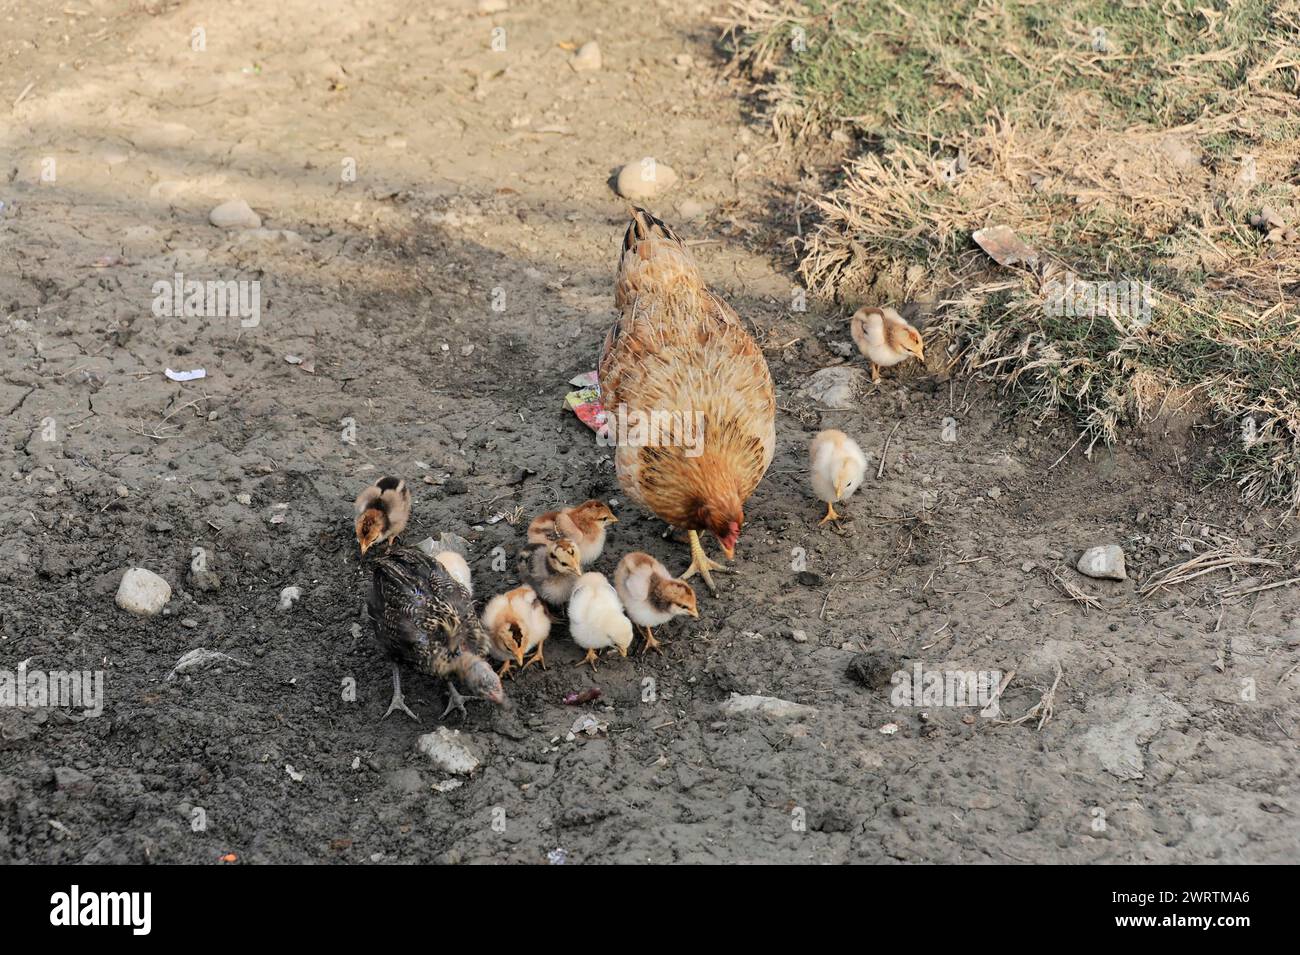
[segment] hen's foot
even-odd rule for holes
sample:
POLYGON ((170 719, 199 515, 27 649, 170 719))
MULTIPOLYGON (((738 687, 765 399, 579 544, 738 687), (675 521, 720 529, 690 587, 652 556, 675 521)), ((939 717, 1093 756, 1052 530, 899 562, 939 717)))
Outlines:
POLYGON ((717 590, 711 575, 711 571, 725 572, 730 569, 723 565, 713 561, 706 555, 700 542, 698 532, 691 529, 689 535, 692 558, 691 566, 678 578, 685 581, 697 573, 701 576, 711 593, 716 596, 717 590))
POLYGON ((395 709, 403 712, 417 722, 421 719, 406 706, 400 685, 400 671, 396 663, 393 667, 392 681, 393 685, 393 696, 388 708, 381 718, 381 721, 389 716, 395 709))

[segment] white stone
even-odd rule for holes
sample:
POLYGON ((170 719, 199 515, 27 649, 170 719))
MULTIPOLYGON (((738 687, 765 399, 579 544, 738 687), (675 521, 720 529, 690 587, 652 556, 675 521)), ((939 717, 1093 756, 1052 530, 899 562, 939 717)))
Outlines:
POLYGON ((280 594, 278 605, 279 611, 285 611, 289 610, 301 599, 302 593, 301 588, 294 586, 290 586, 283 589, 280 594))
POLYGON ((619 195, 632 200, 645 200, 667 192, 676 184, 677 175, 671 167, 650 157, 645 157, 639 160, 626 164, 619 172, 616 185, 616 189, 619 195))
POLYGON ((721 713, 726 716, 754 714, 775 718, 801 718, 814 715, 818 712, 817 708, 773 697, 758 695, 744 695, 733 692, 730 698, 720 706, 721 713))
POLYGON ((1079 572, 1092 578, 1122 581, 1127 579, 1125 560, 1123 550, 1116 544, 1088 548, 1079 559, 1077 566, 1079 572))
POLYGON ((479 760, 460 739, 461 735, 460 730, 451 730, 441 726, 436 731, 418 737, 416 741, 416 750, 427 756, 434 766, 444 772, 459 775, 469 775, 479 766, 479 760))
POLYGON ((803 386, 801 390, 810 398, 828 408, 842 410, 852 408, 860 385, 862 374, 859 369, 845 365, 823 368, 812 375, 803 386))
POLYGON ((233 228, 256 229, 260 228, 262 224, 261 217, 242 199, 232 199, 213 208, 209 214, 209 220, 212 225, 221 228, 233 228))
POLYGON ((122 609, 141 616, 153 616, 160 612, 171 597, 171 587, 162 577, 144 568, 132 567, 124 573, 116 595, 116 605, 122 609))
POLYGON ((570 61, 571 67, 577 72, 590 72, 599 71, 602 67, 603 63, 601 51, 599 45, 596 41, 588 41, 580 46, 570 61))

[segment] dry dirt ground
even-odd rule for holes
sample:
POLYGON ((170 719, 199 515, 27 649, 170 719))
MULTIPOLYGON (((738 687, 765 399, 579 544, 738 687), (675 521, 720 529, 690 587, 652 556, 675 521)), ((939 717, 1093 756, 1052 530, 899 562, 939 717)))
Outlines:
POLYGON ((1136 580, 1227 540, 1286 539, 1288 524, 1197 489, 1202 433, 1165 420, 1086 461, 1068 430, 1035 430, 998 397, 931 369, 895 374, 835 412, 800 390, 817 369, 844 363, 845 309, 820 302, 792 310, 793 198, 813 173, 778 150, 719 71, 709 5, 522 1, 489 16, 472 4, 74 1, 67 4, 0 3, 0 305, 1 309, 0 669, 105 670, 104 712, 0 707, 0 861, 47 862, 537 862, 1229 862, 1293 861, 1299 851, 1296 724, 1300 623, 1291 587, 1224 600, 1218 574, 1143 599, 1136 580), (467 537, 480 595, 514 585, 491 557, 522 540, 513 518, 592 495, 620 500, 604 571, 627 549, 647 549, 680 570, 686 549, 621 499, 608 454, 562 406, 568 379, 591 368, 612 312, 612 275, 626 210, 607 183, 616 166, 650 153, 679 171, 678 187, 650 205, 693 240, 705 274, 756 328, 779 389, 778 456, 751 503, 735 569, 693 627, 669 627, 667 656, 608 661, 592 676, 560 630, 542 670, 508 683, 509 709, 473 703, 461 734, 482 764, 453 789, 413 744, 437 725, 444 692, 434 681, 407 674, 408 701, 423 719, 381 721, 390 674, 364 627, 350 500, 381 472, 406 475, 418 497, 410 541, 449 530, 467 537), (872 455, 871 475, 839 529, 820 529, 804 475, 806 440, 827 425, 849 430, 872 455), (894 708, 888 674, 919 662, 928 669, 1014 671, 994 720, 959 707, 894 708), (154 284, 186 278, 261 281, 261 321, 154 315, 154 284), (165 614, 135 619, 113 605, 119 577, 132 564, 159 572, 174 588, 165 614), (1111 541, 1126 548, 1130 580, 1096 583, 1072 569, 1082 548, 1111 541), (816 708, 796 717, 725 716, 718 707, 734 692, 774 696, 816 708), (605 734, 565 739, 578 712, 562 696, 597 684, 605 734), (264 232, 212 227, 207 211, 238 195, 262 215, 264 232), (165 679, 181 656, 201 647, 242 661, 165 679), (605 68, 576 74, 563 43, 600 42, 605 68), (277 612, 279 592, 292 584, 304 592, 295 609, 277 612), (206 379, 176 384, 167 369, 206 368, 206 379), (1096 598, 1090 609, 1065 594, 1065 582, 1096 598), (191 570, 195 547, 207 553, 208 573, 191 570))

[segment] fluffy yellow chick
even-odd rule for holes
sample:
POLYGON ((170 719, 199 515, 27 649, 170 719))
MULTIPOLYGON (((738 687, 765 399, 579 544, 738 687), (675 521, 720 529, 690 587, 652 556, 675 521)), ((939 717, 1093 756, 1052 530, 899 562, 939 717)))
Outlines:
POLYGON ((473 593, 473 588, 470 568, 466 560, 460 553, 450 550, 446 550, 436 553, 433 557, 462 588, 472 597, 473 593))
POLYGON ((386 476, 361 492, 353 503, 356 513, 355 530, 362 556, 373 546, 384 541, 392 541, 406 528, 411 510, 411 494, 403 479, 386 476))
POLYGON ((581 562, 586 567, 600 556, 606 541, 606 527, 619 521, 605 503, 592 499, 574 507, 542 514, 530 523, 527 533, 529 543, 542 543, 550 540, 569 539, 578 546, 581 562))
POLYGON ((489 636, 491 656, 504 662, 498 675, 505 676, 515 663, 522 669, 540 662, 544 670, 543 645, 550 632, 551 618, 537 594, 530 586, 525 585, 494 597, 486 606, 480 619, 489 636), (534 655, 525 663, 524 656, 534 650, 534 655))
POLYGON ((556 541, 530 544, 520 551, 518 566, 521 582, 532 587, 545 603, 551 607, 560 608, 566 605, 581 572, 581 563, 577 546, 567 538, 556 541))
POLYGON ((876 383, 880 381, 880 367, 892 367, 913 356, 924 363, 923 341, 919 332, 891 308, 862 307, 851 318, 851 335, 859 350, 870 361, 872 381, 876 383))
POLYGON ((624 613, 622 604, 616 591, 603 574, 589 571, 579 577, 568 603, 569 629, 576 643, 588 652, 577 665, 590 664, 595 671, 598 650, 612 647, 617 649, 621 656, 626 657, 633 635, 632 624, 624 613))
POLYGON ((652 628, 666 623, 674 617, 686 615, 699 619, 695 592, 690 585, 671 576, 664 566, 651 555, 641 552, 631 552, 622 558, 615 572, 615 589, 631 622, 644 628, 646 640, 642 653, 652 649, 662 654, 659 641, 655 639, 652 628))
POLYGON ((845 500, 855 492, 863 481, 867 465, 866 457, 856 442, 841 431, 827 428, 815 436, 809 446, 811 484, 817 498, 827 503, 827 512, 818 526, 839 518, 833 504, 845 500))

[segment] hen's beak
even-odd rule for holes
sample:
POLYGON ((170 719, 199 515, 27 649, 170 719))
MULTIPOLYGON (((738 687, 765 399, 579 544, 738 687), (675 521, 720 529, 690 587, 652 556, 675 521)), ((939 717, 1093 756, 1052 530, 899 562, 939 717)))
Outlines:
POLYGON ((734 546, 729 546, 725 544, 721 545, 724 554, 728 560, 734 559, 734 546))

